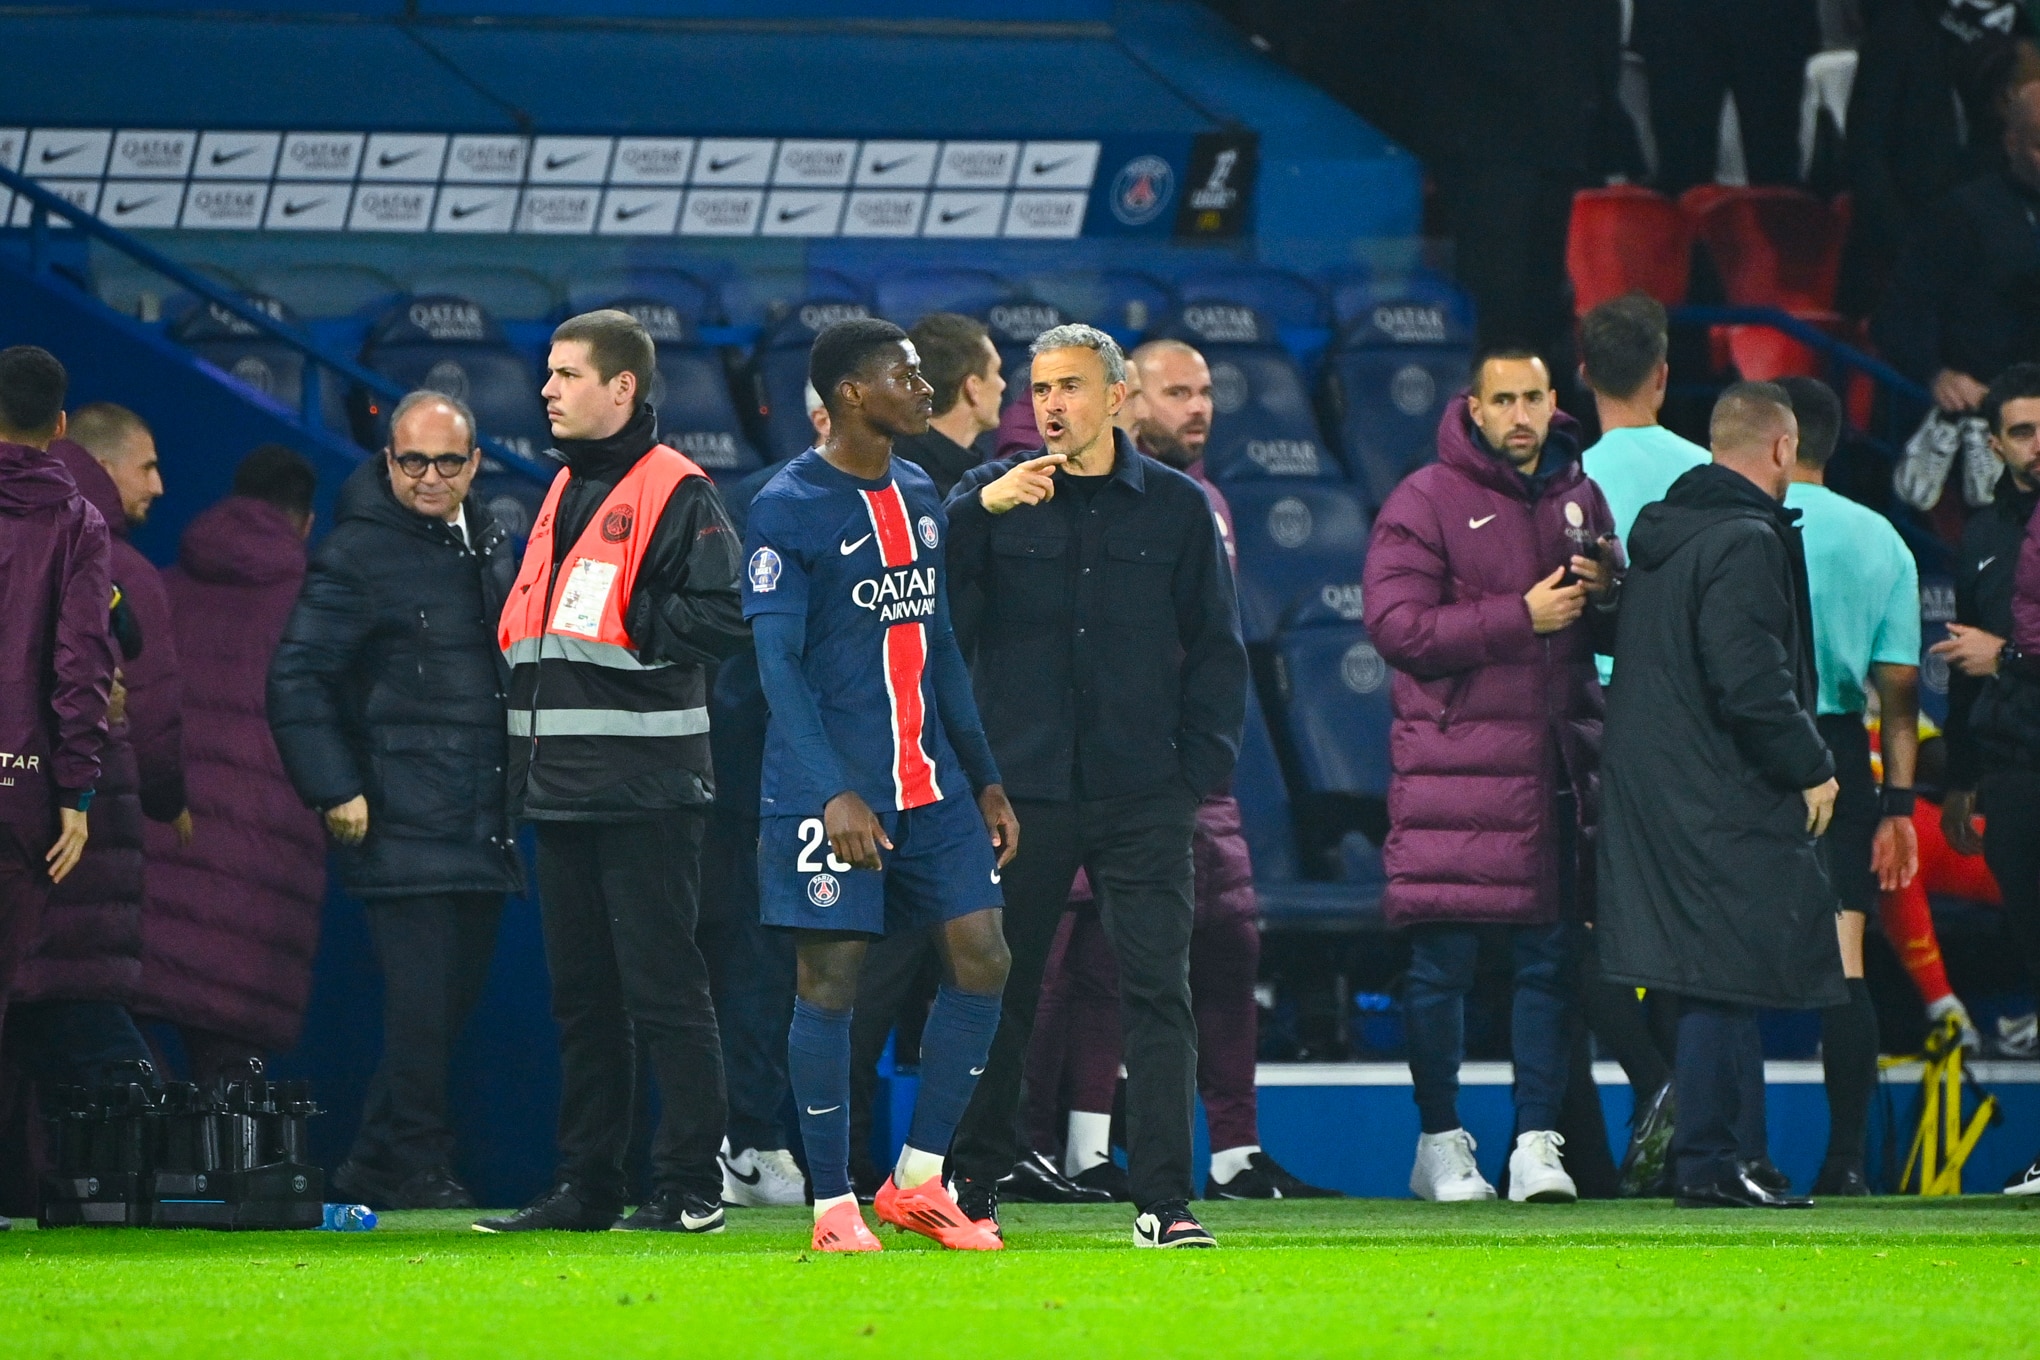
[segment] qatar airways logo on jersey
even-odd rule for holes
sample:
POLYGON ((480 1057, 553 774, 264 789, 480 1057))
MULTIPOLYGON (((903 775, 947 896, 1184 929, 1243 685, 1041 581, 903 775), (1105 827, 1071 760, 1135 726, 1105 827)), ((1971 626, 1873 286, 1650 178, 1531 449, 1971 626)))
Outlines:
POLYGON ((910 619, 933 618, 937 589, 937 570, 931 566, 901 568, 887 571, 884 575, 859 581, 851 589, 852 601, 861 608, 877 611, 880 624, 890 624, 910 619))

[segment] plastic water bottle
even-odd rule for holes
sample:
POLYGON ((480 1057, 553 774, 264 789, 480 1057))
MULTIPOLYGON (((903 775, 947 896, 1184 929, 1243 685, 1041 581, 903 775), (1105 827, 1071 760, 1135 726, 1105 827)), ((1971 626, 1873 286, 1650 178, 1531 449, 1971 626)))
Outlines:
POLYGON ((377 1214, 367 1206, 358 1204, 326 1203, 323 1207, 321 1230, 343 1232, 355 1232, 373 1230, 377 1223, 377 1214))

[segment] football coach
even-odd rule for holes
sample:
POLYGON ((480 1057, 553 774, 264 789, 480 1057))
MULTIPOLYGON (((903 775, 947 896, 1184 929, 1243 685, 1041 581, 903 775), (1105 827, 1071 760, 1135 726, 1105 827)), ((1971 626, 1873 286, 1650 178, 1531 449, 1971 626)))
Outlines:
POLYGON ((949 500, 952 605, 959 639, 974 662, 977 695, 987 734, 1026 834, 1004 877, 1004 929, 1013 956, 999 1032, 950 1157, 960 1205, 975 1219, 996 1218, 996 1182, 1014 1169, 1023 1065, 1049 948, 1079 866, 1087 869, 1118 966, 1128 1082, 1129 1157, 1138 1246, 1212 1246, 1212 1239, 1189 1213, 1197 1045, 1187 970, 1194 914, 1192 835, 1197 804, 1229 782, 1243 729, 1247 665, 1230 574, 1206 495, 1191 478, 1139 453, 1113 420, 1126 395, 1125 359, 1111 337, 1087 325, 1060 325, 1034 340, 1029 388, 1045 448, 981 465, 964 475, 949 500))
POLYGON ((1839 904, 1818 850, 1837 798, 1836 765, 1815 724, 1817 682, 1807 569, 1796 510, 1782 505, 1797 455, 1797 424, 1787 393, 1769 383, 1739 383, 1720 397, 1711 419, 1712 463, 1688 470, 1634 522, 1614 653, 1620 682, 1611 687, 1604 732, 1599 932, 1602 967, 1608 981, 1662 990, 1681 1002, 1674 1066, 1676 1201, 1682 1207, 1806 1207, 1760 1186, 1741 1171, 1736 1140, 1741 1092, 1761 1093, 1757 1008, 1824 1008, 1847 1000, 1834 919, 1839 904))

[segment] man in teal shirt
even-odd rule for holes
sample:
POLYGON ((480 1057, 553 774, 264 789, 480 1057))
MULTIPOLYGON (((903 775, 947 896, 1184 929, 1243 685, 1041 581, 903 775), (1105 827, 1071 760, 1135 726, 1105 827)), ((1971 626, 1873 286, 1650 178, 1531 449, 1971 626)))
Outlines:
MULTIPOLYGON (((1602 436, 1583 456, 1583 470, 1601 489, 1613 514, 1616 535, 1625 545, 1632 524, 1643 507, 1662 498, 1672 482, 1689 469, 1711 461, 1707 450, 1682 438, 1658 424, 1669 375, 1667 317, 1662 305, 1643 293, 1631 293, 1594 307, 1580 323, 1581 373, 1594 395, 1602 436)), ((1612 678, 1612 657, 1598 656, 1600 679, 1605 686, 1612 678)))
POLYGON ((1838 442, 1842 412, 1835 394, 1817 379, 1783 378, 1801 430, 1798 459, 1784 504, 1801 512, 1820 688, 1817 723, 1835 758, 1840 790, 1824 847, 1840 908, 1838 930, 1851 1001, 1822 1012, 1822 1050, 1831 1119, 1827 1156, 1813 1188, 1814 1195, 1867 1195, 1863 1158, 1871 1096, 1877 1080, 1878 1032, 1862 964, 1865 923, 1879 891, 1903 888, 1917 872, 1918 846, 1910 818, 1917 747, 1920 608, 1916 562, 1890 520, 1824 487, 1824 469, 1838 442), (1870 689, 1878 694, 1885 782, 1881 791, 1873 779, 1864 715, 1870 689))

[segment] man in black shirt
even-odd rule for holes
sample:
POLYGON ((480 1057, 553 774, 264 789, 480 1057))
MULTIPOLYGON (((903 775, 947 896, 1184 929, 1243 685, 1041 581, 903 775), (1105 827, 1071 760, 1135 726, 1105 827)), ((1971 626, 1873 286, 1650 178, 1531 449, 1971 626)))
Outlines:
POLYGON ((1128 1086, 1130 1174, 1137 1246, 1214 1245, 1188 1210, 1197 1043, 1187 974, 1193 902, 1192 826, 1198 802, 1225 785, 1237 758, 1248 677, 1231 577, 1204 492, 1190 478, 1138 452, 1112 421, 1125 397, 1125 360, 1109 335, 1073 324, 1045 331, 1032 346, 1031 393, 1046 454, 997 460, 967 473, 949 500, 952 609, 967 656, 974 651, 976 688, 990 743, 1029 835, 1004 874, 1005 928, 1013 958, 998 1037, 951 1154, 959 1203, 977 1219, 996 1217, 995 1182, 1015 1165, 1021 1073, 1048 950, 1079 866, 1087 870, 1118 965, 1128 1086))
POLYGON ((1941 823, 1951 847, 1963 854, 1983 854, 2002 891, 2006 925, 2032 976, 2040 982, 2040 774, 1995 732, 1975 729, 1978 701, 1996 687, 2036 682, 2004 676, 1999 657, 2012 633, 2016 566, 2040 492, 2040 364, 2020 363, 1999 374, 1981 403, 1993 451, 2005 466, 1991 504, 1970 515, 1956 561, 1956 616, 1947 639, 1929 649, 1950 667, 1947 736, 1950 761, 1941 823), (1987 816, 1980 836, 1974 819, 1979 807, 1987 816))
POLYGON ((934 413, 924 434, 896 438, 894 452, 923 468, 946 499, 963 475, 983 461, 974 445, 980 436, 998 428, 1007 383, 1001 372, 1001 359, 981 321, 954 313, 933 313, 921 319, 908 333, 922 361, 922 373, 934 389, 934 413))

